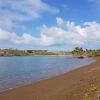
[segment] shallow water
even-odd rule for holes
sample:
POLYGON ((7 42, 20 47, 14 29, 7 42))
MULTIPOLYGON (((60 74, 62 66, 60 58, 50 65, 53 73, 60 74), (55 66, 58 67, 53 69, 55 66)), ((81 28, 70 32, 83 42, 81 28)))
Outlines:
POLYGON ((79 59, 68 57, 63 57, 53 56, 55 57, 49 56, 24 56, 22 57, 0 57, 0 91, 4 91, 10 89, 25 85, 37 82, 41 80, 47 79, 52 77, 55 76, 62 74, 65 74, 63 73, 68 72, 74 69, 81 67, 85 65, 87 65, 95 61, 91 59, 79 59))

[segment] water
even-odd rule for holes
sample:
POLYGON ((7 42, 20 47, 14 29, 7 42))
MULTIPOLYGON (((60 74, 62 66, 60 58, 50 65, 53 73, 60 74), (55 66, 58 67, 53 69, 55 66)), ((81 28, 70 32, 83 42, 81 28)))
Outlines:
POLYGON ((41 80, 47 79, 52 77, 55 76, 62 74, 65 74, 63 73, 68 72, 79 67, 81 67, 83 66, 91 63, 95 61, 91 59, 77 59, 69 57, 58 57, 54 56, 56 57, 42 56, 37 56, 27 57, 29 56, 25 57, 25 56, 23 57, 0 57, 0 92, 3 91, 14 88, 25 85, 40 81, 41 80))

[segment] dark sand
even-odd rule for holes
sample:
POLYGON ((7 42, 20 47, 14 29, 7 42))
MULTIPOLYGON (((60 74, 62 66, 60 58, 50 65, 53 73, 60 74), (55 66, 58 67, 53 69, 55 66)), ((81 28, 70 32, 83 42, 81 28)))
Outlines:
POLYGON ((38 83, 26 86, 11 90, 1 93, 0 94, 0 100, 100 100, 100 56, 99 58, 95 58, 96 60, 96 62, 81 68, 79 68, 75 70, 60 76, 50 79, 39 82, 38 83))

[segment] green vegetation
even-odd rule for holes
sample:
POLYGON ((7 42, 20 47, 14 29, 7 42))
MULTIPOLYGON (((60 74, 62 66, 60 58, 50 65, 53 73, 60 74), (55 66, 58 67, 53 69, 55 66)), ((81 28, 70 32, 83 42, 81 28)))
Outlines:
POLYGON ((7 49, 2 49, 4 50, 0 50, 0 56, 24 56, 29 54, 25 51, 21 50, 17 50, 7 49))
POLYGON ((72 52, 73 55, 80 58, 89 57, 95 57, 100 56, 100 49, 96 50, 93 50, 89 49, 83 50, 83 48, 76 47, 72 52))
POLYGON ((27 50, 28 53, 32 53, 34 51, 31 50, 27 50))
POLYGON ((55 51, 41 50, 20 50, 14 49, 16 50, 12 49, 0 49, 0 56, 27 56, 42 55, 49 55, 64 56, 72 56, 80 58, 89 57, 95 57, 100 56, 100 49, 98 50, 93 50, 89 49, 83 50, 85 49, 77 47, 71 52, 59 51, 55 51))
POLYGON ((90 84, 90 87, 86 89, 86 90, 83 96, 83 100, 100 100, 100 81, 98 81, 98 82, 94 84, 90 84))
POLYGON ((85 51, 84 52, 83 48, 76 47, 72 52, 72 54, 79 56, 80 56, 84 55, 85 51))
POLYGON ((41 55, 58 55, 56 56, 63 55, 68 55, 69 53, 68 52, 64 52, 60 51, 61 52, 56 52, 45 50, 20 50, 6 49, 1 49, 0 52, 0 56, 28 56, 41 55))

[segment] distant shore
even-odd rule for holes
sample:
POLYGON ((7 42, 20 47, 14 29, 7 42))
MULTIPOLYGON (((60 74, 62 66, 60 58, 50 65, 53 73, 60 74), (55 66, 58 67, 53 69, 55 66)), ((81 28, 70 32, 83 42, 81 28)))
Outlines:
POLYGON ((11 90, 1 93, 0 94, 0 100, 89 100, 90 97, 90 100, 100 100, 97 98, 100 98, 99 96, 100 94, 100 57, 96 58, 93 58, 97 61, 93 63, 84 67, 76 69, 63 75, 52 78, 47 80, 41 81, 35 84, 30 85, 21 87, 16 89, 11 90))
MULTIPOLYGON (((62 56, 71 57, 75 57, 72 55, 28 55, 16 56, 12 55, 14 56, 0 56, 1 57, 16 57, 29 56, 62 56)), ((78 57, 77 56, 77 58, 78 58, 78 57)))

